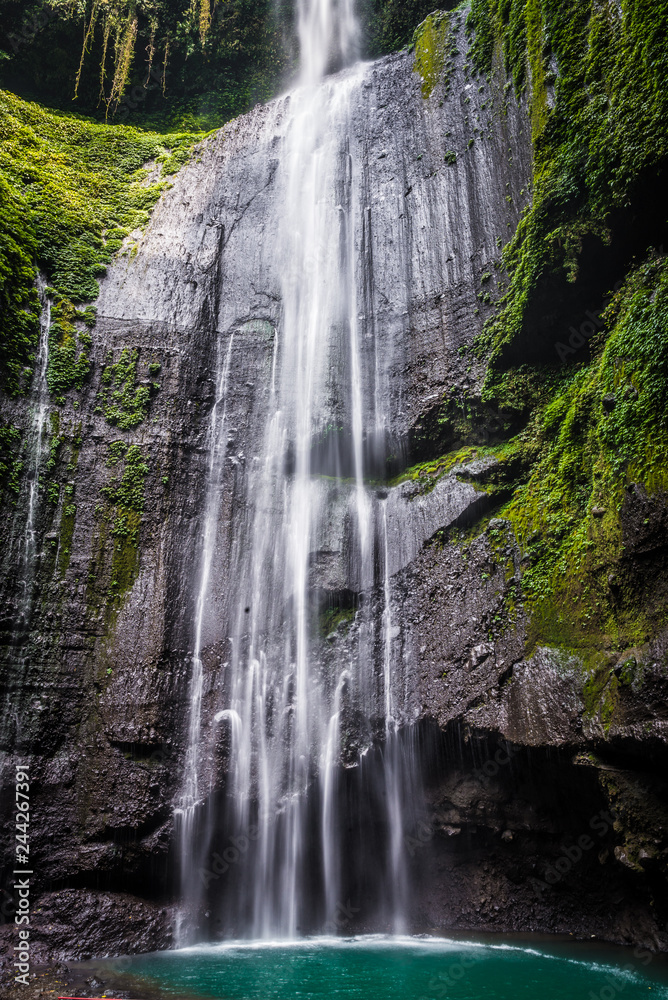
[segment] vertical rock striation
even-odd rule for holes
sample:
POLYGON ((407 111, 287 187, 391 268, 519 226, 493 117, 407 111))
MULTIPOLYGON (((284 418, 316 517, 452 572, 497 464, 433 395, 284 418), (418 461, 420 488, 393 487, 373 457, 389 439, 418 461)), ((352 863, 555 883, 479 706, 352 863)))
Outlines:
MULTIPOLYGON (((76 956, 122 946, 114 936, 107 947, 96 915, 136 913, 136 928, 122 939, 127 951, 170 943, 170 907, 176 896, 173 813, 187 777, 193 659, 201 663, 196 789, 214 811, 220 803, 230 766, 230 740, 215 718, 226 707, 243 551, 252 523, 251 473, 263 447, 284 305, 285 261, 281 240, 287 181, 285 153, 295 94, 289 94, 231 123, 201 145, 158 205, 135 253, 119 258, 103 282, 91 352, 92 372, 77 410, 68 402, 50 426, 53 460, 67 466, 74 508, 56 531, 43 496, 34 517, 35 587, 32 611, 18 631, 22 584, 7 555, 3 589, 2 745, 6 783, 17 755, 31 760, 34 864, 44 901, 35 936, 45 950, 76 956), (140 421, 109 423, 111 392, 122 392, 121 408, 136 406, 136 390, 144 384, 151 398, 140 421), (206 600, 198 610, 203 536, 210 510, 217 516, 206 600), (225 471, 211 495, 212 419, 225 406, 225 437, 215 444, 225 471), (64 892, 73 915, 71 939, 61 925, 46 923, 64 892)), ((524 659, 525 620, 518 596, 523 559, 507 522, 494 521, 467 547, 452 541, 491 509, 484 485, 491 469, 466 460, 441 471, 433 488, 398 478, 412 461, 439 457, 445 433, 437 421, 444 396, 476 397, 483 375, 482 364, 466 352, 480 332, 502 275, 499 256, 530 196, 531 131, 525 108, 505 93, 503 79, 472 80, 465 70, 464 26, 455 17, 451 64, 426 96, 408 52, 344 71, 322 88, 345 89, 347 105, 340 184, 351 222, 364 407, 375 407, 376 433, 364 439, 364 477, 375 557, 372 578, 363 578, 351 530, 356 471, 342 466, 335 489, 322 482, 325 501, 310 553, 310 587, 322 597, 318 663, 330 676, 366 640, 379 678, 391 663, 394 709, 425 762, 427 846, 412 853, 423 887, 411 906, 411 926, 567 927, 570 912, 557 890, 529 905, 541 858, 560 847, 560 826, 539 794, 537 773, 549 773, 548 747, 558 748, 564 794, 574 788, 578 804, 565 826, 577 834, 589 802, 631 816, 634 787, 626 760, 607 771, 595 754, 610 733, 590 712, 577 664, 546 650, 524 659), (511 742, 518 772, 493 764, 500 736, 511 742), (530 841, 533 868, 522 867, 517 846, 530 841), (489 866, 481 888, 469 874, 489 866), (492 894, 504 900, 499 912, 487 906, 492 894)), ((661 871, 661 789, 652 786, 648 823, 627 821, 627 844, 604 844, 615 873, 601 899, 627 890, 631 903, 618 923, 583 910, 577 930, 662 943, 642 874, 661 871)), ((664 753, 663 701, 646 699, 647 677, 663 692, 665 653, 660 644, 628 655, 646 680, 628 672, 627 714, 613 735, 620 753, 649 744, 664 753)), ((385 740, 383 709, 365 714, 352 704, 339 717, 342 765, 354 765, 365 750, 370 762, 385 740)), ((337 381, 347 362, 332 345, 330 424, 345 433, 337 381)), ((364 791, 366 765, 342 771, 341 794, 364 791)), ((29 521, 30 492, 23 491, 11 530, 15 539, 29 521)), ((6 872, 12 871, 9 818, 2 827, 6 872)), ((27 423, 25 403, 6 403, 6 414, 27 423)), ((326 433, 310 460, 327 464, 329 442, 326 433)), ((26 405, 40 406, 37 389, 26 405)))

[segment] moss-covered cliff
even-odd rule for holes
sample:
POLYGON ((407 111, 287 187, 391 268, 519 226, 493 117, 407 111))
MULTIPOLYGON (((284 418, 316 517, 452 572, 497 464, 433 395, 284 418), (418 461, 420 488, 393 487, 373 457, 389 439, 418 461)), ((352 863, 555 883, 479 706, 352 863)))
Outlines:
MULTIPOLYGON (((666 295, 668 202, 665 191, 668 145, 668 55, 663 40, 668 29, 668 4, 588 2, 473 0, 468 18, 470 79, 477 84, 502 66, 530 116, 534 156, 532 201, 502 256, 509 283, 499 285, 484 331, 471 352, 487 366, 481 402, 503 416, 507 426, 523 422, 524 430, 500 449, 496 489, 513 495, 499 511, 512 522, 527 562, 522 584, 531 617, 530 645, 549 644, 578 649, 597 670, 597 650, 644 645, 668 624, 665 558, 662 531, 668 476, 668 316, 666 295), (645 540, 645 567, 632 566, 632 548, 624 527, 634 489, 646 499, 640 531, 645 540)), ((429 81, 436 70, 447 74, 446 58, 449 14, 432 15, 416 32, 416 69, 429 81)), ((442 412, 446 422, 453 402, 449 399, 442 412)))

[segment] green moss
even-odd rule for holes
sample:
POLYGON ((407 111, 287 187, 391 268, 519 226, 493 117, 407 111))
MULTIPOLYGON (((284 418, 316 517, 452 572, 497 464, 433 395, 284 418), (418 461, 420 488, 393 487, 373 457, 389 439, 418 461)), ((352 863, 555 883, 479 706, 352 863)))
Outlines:
POLYGON ((356 612, 356 608, 349 608, 334 607, 321 611, 318 622, 318 629, 321 636, 326 637, 336 630, 341 626, 347 626, 351 625, 355 618, 356 612))
POLYGON ((438 83, 443 79, 447 82, 452 63, 451 51, 454 46, 450 25, 449 13, 442 11, 438 11, 429 15, 416 30, 414 38, 415 56, 414 68, 422 80, 422 96, 428 99, 438 83))
POLYGON ((39 333, 39 300, 34 287, 36 272, 34 265, 37 249, 34 233, 26 225, 27 206, 24 198, 9 184, 0 171, 0 376, 4 388, 11 395, 17 394, 25 385, 24 370, 32 368, 33 356, 39 333))
MULTIPOLYGON (((56 503, 62 498, 61 516, 59 529, 58 568, 61 577, 65 577, 71 557, 75 529, 77 508, 74 501, 75 487, 74 482, 68 481, 61 485, 54 480, 49 484, 48 495, 49 500, 56 503)), ((75 433, 70 440, 70 455, 68 463, 65 469, 65 474, 70 480, 74 478, 78 464, 81 442, 79 433, 75 433)), ((65 434, 59 439, 59 446, 66 440, 65 434)))
MULTIPOLYGON (((98 293, 97 280, 128 233, 145 223, 166 182, 162 181, 146 186, 141 166, 152 159, 168 163, 170 172, 184 162, 197 136, 192 134, 159 135, 124 126, 99 124, 75 115, 50 111, 0 90, 0 383, 13 395, 26 388, 39 335, 39 304, 34 285, 37 265, 48 276, 53 292, 60 293, 60 316, 56 316, 50 383, 58 394, 81 384, 87 370, 82 350, 69 326, 74 322, 71 304, 94 299, 98 293)), ((84 325, 94 326, 94 311, 89 307, 77 317, 84 325)))
POLYGON ((0 420, 0 494, 8 494, 14 501, 20 490, 20 475, 24 467, 19 454, 21 435, 19 429, 10 423, 0 420))
POLYGON ((71 389, 81 390, 90 370, 90 351, 92 344, 89 332, 78 330, 75 324, 77 320, 83 321, 84 317, 69 300, 58 296, 52 310, 53 322, 49 331, 49 359, 47 371, 47 383, 50 393, 57 397, 61 397, 71 389))
POLYGON ((593 650, 607 640, 622 648, 643 644, 658 623, 659 610, 624 582, 624 551, 620 514, 628 483, 640 483, 649 494, 668 490, 668 429, 665 423, 668 388, 668 259, 653 256, 631 274, 605 314, 610 330, 599 356, 590 364, 562 372, 560 386, 553 383, 551 400, 540 405, 524 436, 536 453, 536 461, 528 481, 520 487, 502 513, 511 520, 529 564, 522 584, 532 613, 532 644, 546 642, 593 650))
POLYGON ((128 446, 126 442, 119 440, 108 445, 107 465, 110 467, 115 467, 124 457, 127 451, 128 446))
POLYGON ((668 5, 640 1, 619 5, 588 0, 482 0, 472 3, 467 26, 471 34, 470 58, 478 71, 491 73, 498 53, 518 94, 525 90, 530 112, 534 158, 533 198, 502 258, 511 281, 476 346, 476 355, 489 361, 482 401, 528 421, 516 444, 522 455, 513 497, 500 513, 511 521, 524 555, 523 598, 530 615, 529 647, 543 643, 576 650, 591 671, 587 685, 588 710, 610 722, 618 681, 600 661, 600 649, 640 645, 659 628, 662 610, 655 605, 650 587, 640 594, 628 573, 620 515, 628 483, 640 483, 650 495, 668 490, 668 429, 664 423, 668 396, 668 266, 662 254, 652 253, 629 273, 607 308, 598 340, 590 342, 591 360, 576 367, 507 366, 508 347, 520 354, 519 337, 540 337, 540 329, 526 318, 542 282, 576 282, 585 238, 608 241, 611 213, 626 209, 640 180, 665 164, 668 154, 668 54, 663 39, 668 29, 668 5))
MULTIPOLYGON (((114 540, 109 572, 110 578, 106 602, 108 621, 112 620, 120 605, 123 596, 131 587, 139 570, 140 552, 140 533, 145 502, 145 482, 149 471, 148 456, 143 455, 139 446, 117 441, 108 446, 107 466, 117 468, 122 464, 120 478, 114 476, 108 486, 103 488, 101 492, 106 504, 98 510, 103 522, 99 563, 104 561, 107 538, 114 540)), ((95 575, 100 575, 103 566, 97 565, 95 575)))
POLYGON ((58 563, 58 570, 61 577, 65 576, 70 562, 76 519, 76 506, 72 503, 64 503, 61 515, 59 534, 58 563))
MULTIPOLYGON (((506 412, 524 411, 528 423, 518 435, 496 446, 467 446, 412 468, 398 479, 419 482, 425 491, 459 463, 494 455, 496 463, 485 476, 484 489, 496 498, 496 513, 511 524, 523 555, 521 591, 511 596, 514 605, 521 601, 529 616, 528 653, 538 645, 550 645, 576 652, 593 674, 587 692, 607 726, 618 682, 609 679, 609 666, 600 651, 641 646, 662 626, 665 612, 651 585, 641 591, 629 568, 620 515, 630 484, 639 484, 650 497, 668 495, 668 290, 668 258, 654 252, 631 272, 604 312, 605 333, 594 359, 588 364, 556 370, 524 369, 506 374, 501 382, 506 412), (607 680, 599 685, 601 669, 607 680)), ((460 420, 470 422, 469 433, 475 435, 475 409, 463 411, 460 420)), ((481 523, 462 533, 462 543, 480 534, 481 523)), ((629 681, 622 673, 619 684, 629 681)))
POLYGON ((478 458, 484 457, 493 453, 493 449, 480 446, 466 446, 441 456, 437 459, 416 464, 390 482, 389 486, 395 486, 408 481, 419 483, 423 488, 422 492, 430 492, 441 478, 458 465, 463 465, 478 458))
POLYGON ((494 4, 488 0, 471 0, 471 6, 467 21, 467 32, 473 35, 469 56, 477 67, 486 71, 491 70, 495 39, 495 35, 493 23, 494 13, 494 4))
MULTIPOLYGON (((140 352, 124 347, 117 362, 113 364, 113 354, 108 355, 106 364, 101 377, 102 388, 98 398, 100 406, 108 423, 122 430, 128 430, 141 424, 148 414, 152 394, 159 389, 159 385, 155 383, 137 386, 137 370, 140 352)), ((149 368, 149 373, 157 367, 153 363, 149 368)))
POLYGON ((594 666, 586 676, 583 684, 584 712, 585 718, 598 718, 606 733, 609 729, 619 702, 619 682, 615 674, 606 666, 594 666))
POLYGON ((416 27, 437 8, 452 8, 457 6, 457 0, 442 0, 439 4, 432 0, 357 0, 356 6, 363 25, 364 35, 368 42, 370 54, 376 56, 400 49, 411 44, 416 27))
POLYGON ((533 201, 503 255, 512 279, 499 313, 488 325, 482 347, 493 350, 486 390, 489 397, 495 394, 504 348, 523 331, 526 312, 539 279, 547 273, 564 273, 569 280, 576 280, 584 237, 591 235, 606 239, 609 213, 625 205, 639 178, 662 163, 668 155, 668 51, 662 41, 668 29, 668 10, 665 3, 651 4, 644 0, 625 5, 621 17, 616 4, 581 0, 566 5, 558 0, 483 0, 472 5, 468 24, 473 34, 472 57, 482 71, 491 69, 489 33, 491 27, 519 93, 530 82, 529 97, 534 153, 533 201), (553 102, 548 101, 549 87, 553 87, 553 102), (552 65, 558 66, 558 78, 553 74, 552 65))

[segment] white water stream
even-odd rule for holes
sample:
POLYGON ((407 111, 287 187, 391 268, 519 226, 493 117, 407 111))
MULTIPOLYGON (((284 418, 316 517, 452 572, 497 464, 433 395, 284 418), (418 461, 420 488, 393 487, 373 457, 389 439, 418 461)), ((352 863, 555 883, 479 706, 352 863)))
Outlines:
POLYGON ((41 275, 37 282, 42 308, 40 319, 40 337, 35 369, 33 394, 35 401, 35 408, 33 412, 31 433, 28 437, 28 509, 25 528, 21 548, 21 560, 24 614, 29 614, 35 570, 35 562, 37 546, 36 522, 39 502, 40 474, 44 445, 44 429, 49 406, 49 394, 46 378, 49 358, 48 349, 49 331, 51 323, 51 302, 45 293, 46 284, 41 275))
MULTIPOLYGON (((254 849, 239 870, 235 897, 223 900, 228 924, 238 934, 257 939, 295 938, 307 928, 336 927, 345 899, 346 844, 341 776, 342 713, 350 704, 367 719, 385 719, 380 781, 387 833, 377 863, 386 926, 402 930, 406 879, 402 858, 410 761, 402 755, 392 693, 392 624, 386 510, 365 484, 365 446, 379 439, 386 422, 378 400, 378 365, 365 362, 360 341, 361 286, 354 214, 360 204, 358 167, 352 155, 350 97, 362 84, 366 68, 360 65, 328 78, 329 69, 350 66, 358 55, 358 29, 351 0, 300 0, 298 23, 303 66, 297 88, 291 93, 281 155, 283 186, 278 252, 282 263, 282 317, 277 335, 264 445, 248 477, 249 528, 237 560, 229 671, 216 724, 229 727, 230 756, 225 817, 208 820, 224 824, 238 843, 256 830, 254 849), (349 660, 325 671, 317 650, 322 597, 313 583, 313 558, 332 504, 343 488, 349 493, 348 551, 361 594, 379 584, 382 609, 374 615, 371 599, 358 611, 359 637, 349 660), (383 566, 384 580, 377 579, 375 565, 383 566)), ((188 754, 178 819, 184 897, 194 881, 198 807, 205 798, 197 783, 203 684, 202 621, 209 590, 225 455, 225 401, 234 342, 231 338, 219 375, 219 400, 212 414, 209 486, 195 627, 188 754)), ((182 943, 192 939, 183 914, 178 937, 182 943)))

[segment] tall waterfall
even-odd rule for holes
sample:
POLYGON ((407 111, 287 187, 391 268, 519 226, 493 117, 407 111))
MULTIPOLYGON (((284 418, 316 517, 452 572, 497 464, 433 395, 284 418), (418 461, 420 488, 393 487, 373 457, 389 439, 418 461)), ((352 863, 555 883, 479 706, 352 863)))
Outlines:
MULTIPOLYGON (((197 893, 198 870, 207 886, 214 830, 226 829, 236 869, 216 898, 216 883, 208 890, 209 905, 218 907, 222 932, 255 938, 291 938, 305 932, 341 930, 350 920, 341 913, 360 912, 388 929, 403 930, 406 881, 403 842, 415 789, 410 752, 398 729, 400 711, 393 692, 393 634, 385 493, 368 483, 382 474, 388 418, 374 336, 364 321, 364 294, 355 213, 363 214, 360 173, 350 140, 350 97, 363 83, 366 67, 357 64, 358 30, 351 0, 299 0, 298 24, 303 66, 297 88, 287 97, 280 152, 281 219, 275 251, 281 262, 282 315, 274 339, 266 429, 260 453, 250 461, 246 483, 246 521, 232 526, 235 547, 229 585, 234 595, 229 658, 216 721, 230 748, 225 798, 201 822, 196 817, 205 795, 197 780, 202 702, 202 614, 207 600, 227 442, 225 399, 235 335, 219 348, 218 400, 212 414, 208 504, 205 516, 191 685, 191 713, 183 795, 178 814, 184 897, 197 893), (327 556, 326 534, 334 529, 344 533, 350 586, 338 591, 324 584, 317 563, 327 556), (349 641, 333 654, 322 631, 330 608, 351 624, 349 641), (361 724, 370 735, 354 759, 343 760, 345 734, 361 724), (355 842, 365 824, 374 843, 355 842), (349 895, 363 883, 365 900, 349 895)), ((179 940, 190 940, 184 910, 179 940)))

